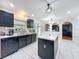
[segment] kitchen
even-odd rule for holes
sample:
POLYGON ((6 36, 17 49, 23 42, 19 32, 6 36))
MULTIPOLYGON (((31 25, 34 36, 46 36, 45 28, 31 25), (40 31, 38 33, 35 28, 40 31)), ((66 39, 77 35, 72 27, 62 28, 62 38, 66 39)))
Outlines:
POLYGON ((79 59, 78 54, 76 54, 76 51, 79 52, 78 48, 79 40, 78 42, 79 35, 78 37, 79 31, 78 33, 79 27, 79 17, 78 12, 79 14, 78 8, 79 2, 78 0, 74 1, 73 0, 71 4, 71 0, 64 1, 62 0, 31 0, 33 1, 29 0, 30 1, 18 0, 15 1, 11 0, 1 0, 0 5, 0 59, 68 59, 70 57, 72 59, 79 59), (74 49, 76 50, 73 50, 74 49), (67 53, 69 54, 66 54, 67 53), (71 53, 73 54, 70 54, 71 53))

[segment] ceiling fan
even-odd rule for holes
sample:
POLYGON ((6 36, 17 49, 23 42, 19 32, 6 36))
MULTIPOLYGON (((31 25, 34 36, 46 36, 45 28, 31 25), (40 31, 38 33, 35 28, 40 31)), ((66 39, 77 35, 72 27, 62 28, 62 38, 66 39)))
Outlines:
MULTIPOLYGON (((48 0, 40 0, 41 2, 45 2, 46 3, 45 7, 46 5, 45 12, 50 13, 54 10, 53 9, 51 5, 57 1, 58 0, 50 0, 52 1, 48 0)), ((43 7, 44 7, 44 6, 43 5, 43 7)))

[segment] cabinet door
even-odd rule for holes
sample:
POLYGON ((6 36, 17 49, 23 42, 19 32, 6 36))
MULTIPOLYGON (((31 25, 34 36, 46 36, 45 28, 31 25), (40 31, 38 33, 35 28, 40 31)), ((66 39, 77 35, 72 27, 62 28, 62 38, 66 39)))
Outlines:
POLYGON ((19 41, 18 38, 14 37, 10 38, 6 38, 1 40, 1 56, 4 57, 13 53, 18 50, 18 45, 19 41))
POLYGON ((27 45, 27 40, 26 36, 22 36, 20 37, 19 38, 19 48, 21 48, 27 45))
POLYGON ((5 14, 6 18, 5 16, 6 19, 5 20, 5 26, 9 27, 13 27, 14 25, 14 15, 9 13, 10 14, 5 14))
POLYGON ((10 13, 0 10, 0 26, 9 27, 13 27, 14 25, 14 15, 11 13, 10 13))
POLYGON ((31 44, 32 42, 32 40, 31 35, 27 35, 27 45, 31 44))
POLYGON ((34 26, 34 21, 32 20, 30 20, 30 28, 33 28, 34 26))
POLYGON ((0 10, 0 26, 3 26, 4 22, 3 18, 4 20, 4 18, 3 14, 0 10))
POLYGON ((35 42, 36 40, 36 34, 32 34, 31 36, 32 42, 35 42))
POLYGON ((27 19, 27 28, 33 28, 34 26, 34 20, 31 19, 27 19))
POLYGON ((35 33, 34 35, 34 42, 35 42, 37 38, 35 33))
POLYGON ((42 39, 38 39, 38 54, 41 58, 46 59, 54 59, 54 45, 53 41, 50 41, 42 39))

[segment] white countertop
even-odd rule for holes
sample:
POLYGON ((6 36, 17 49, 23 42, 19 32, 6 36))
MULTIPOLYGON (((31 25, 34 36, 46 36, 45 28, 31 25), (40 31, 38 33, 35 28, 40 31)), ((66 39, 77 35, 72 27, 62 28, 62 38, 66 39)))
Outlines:
POLYGON ((47 40, 55 41, 57 38, 59 34, 58 32, 43 32, 42 34, 37 37, 40 38, 47 40))
POLYGON ((8 36, 0 36, 0 39, 5 38, 13 37, 20 36, 27 35, 34 34, 36 33, 14 33, 14 35, 8 36))

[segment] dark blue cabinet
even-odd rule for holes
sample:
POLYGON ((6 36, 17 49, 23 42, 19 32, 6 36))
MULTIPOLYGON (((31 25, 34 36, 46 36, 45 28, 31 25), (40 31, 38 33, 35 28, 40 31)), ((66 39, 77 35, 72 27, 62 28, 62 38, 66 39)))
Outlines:
POLYGON ((1 46, 0 51, 0 58, 3 58, 15 52, 19 49, 28 45, 31 44, 31 43, 36 41, 36 34, 30 34, 28 35, 18 36, 14 37, 2 38, 0 41, 0 48, 1 46))
POLYGON ((14 22, 13 15, 11 14, 5 14, 5 18, 6 18, 4 22, 6 27, 13 27, 14 26, 14 22))
POLYGON ((33 28, 34 26, 34 20, 31 19, 27 19, 27 28, 33 28))
POLYGON ((22 48, 28 45, 29 44, 31 44, 31 36, 30 35, 26 35, 24 36, 20 36, 19 39, 19 48, 22 48))
POLYGON ((19 38, 19 48, 25 47, 27 44, 27 40, 26 36, 22 36, 20 37, 19 38))
POLYGON ((27 35, 26 39, 27 37, 27 45, 31 44, 32 42, 32 40, 31 35, 27 35))
POLYGON ((53 41, 42 39, 39 38, 38 41, 38 53, 39 57, 41 57, 43 59, 54 59, 54 41, 53 41))
POLYGON ((13 37, 9 38, 5 38, 1 40, 1 56, 2 58, 7 56, 17 51, 19 46, 17 45, 19 45, 19 41, 17 37, 13 37))
POLYGON ((3 23, 4 25, 4 20, 1 19, 4 19, 3 13, 1 11, 0 13, 0 26, 4 26, 3 23))
POLYGON ((31 37, 32 42, 35 42, 36 40, 36 34, 32 34, 31 37))
POLYGON ((7 27, 13 27, 14 25, 14 15, 11 13, 0 10, 0 26, 7 27))
POLYGON ((31 35, 26 35, 18 37, 19 39, 19 48, 25 47, 26 46, 36 41, 36 34, 29 34, 31 35))

